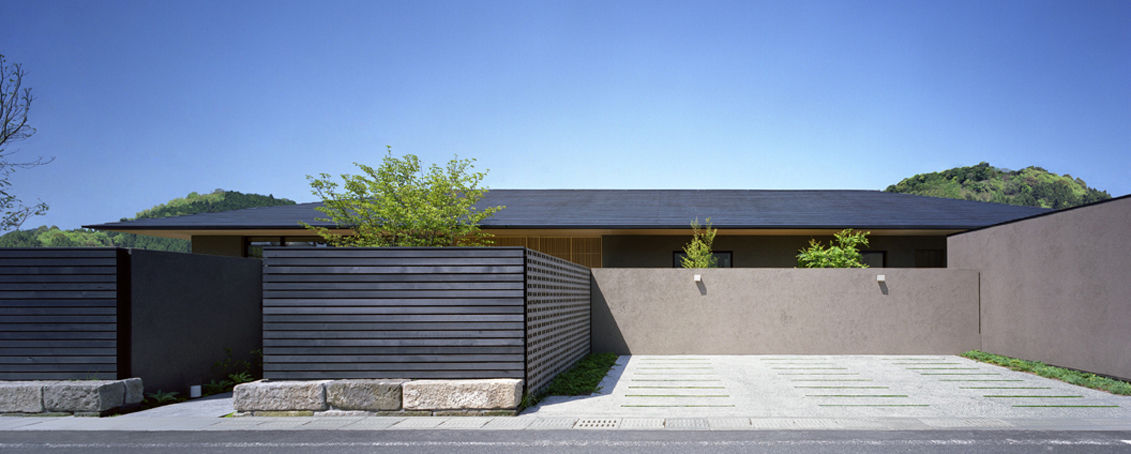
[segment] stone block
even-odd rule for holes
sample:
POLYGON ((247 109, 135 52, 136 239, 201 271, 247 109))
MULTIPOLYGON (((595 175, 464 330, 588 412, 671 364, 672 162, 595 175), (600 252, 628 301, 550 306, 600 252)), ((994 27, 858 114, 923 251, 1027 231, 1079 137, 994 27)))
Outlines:
POLYGON ((123 406, 126 390, 123 381, 90 380, 92 381, 69 381, 51 382, 44 385, 43 392, 43 406, 48 411, 57 411, 83 413, 99 413, 111 409, 123 406))
POLYGON ((401 406, 402 392, 401 386, 408 380, 358 380, 336 380, 326 384, 326 394, 327 402, 333 409, 348 410, 364 410, 368 411, 399 410, 401 406))
POLYGON ((305 417, 314 416, 315 412, 308 410, 267 410, 265 411, 256 411, 252 412, 254 416, 259 417, 305 417))
POLYGON ((403 384, 403 408, 407 410, 463 410, 486 409, 515 409, 521 403, 523 379, 474 379, 472 380, 422 380, 410 381, 403 384))
POLYGON ((6 413, 10 412, 17 413, 39 413, 44 411, 43 400, 43 384, 34 382, 0 382, 0 412, 6 413))
POLYGON ((238 385, 234 389, 233 398, 233 406, 236 411, 322 411, 328 409, 326 401, 324 387, 328 380, 312 381, 275 381, 262 380, 238 385))
POLYGON ((133 405, 140 404, 144 399, 144 388, 142 378, 133 377, 135 378, 130 378, 123 381, 125 388, 124 405, 133 405))

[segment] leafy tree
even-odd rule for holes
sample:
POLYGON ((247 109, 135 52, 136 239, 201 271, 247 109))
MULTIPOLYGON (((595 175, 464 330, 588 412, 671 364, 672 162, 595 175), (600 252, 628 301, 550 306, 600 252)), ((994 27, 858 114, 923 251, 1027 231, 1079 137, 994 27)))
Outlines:
POLYGON ((29 217, 44 214, 48 209, 48 205, 42 201, 30 206, 26 205, 11 192, 11 183, 9 179, 16 169, 33 167, 47 164, 51 161, 40 158, 30 161, 13 161, 11 152, 6 145, 29 138, 37 132, 28 122, 28 115, 34 98, 31 93, 31 89, 23 87, 23 79, 26 74, 19 63, 9 64, 4 56, 0 53, 0 231, 18 229, 29 217))
POLYGON ((867 268, 858 249, 859 246, 867 246, 869 242, 867 236, 871 232, 863 232, 846 229, 835 234, 833 242, 826 246, 814 239, 811 239, 808 248, 800 250, 798 256, 798 267, 805 268, 867 268))
POLYGON ((974 166, 953 168, 945 171, 914 175, 886 188, 885 191, 949 198, 1059 209, 1110 199, 1108 192, 1088 187, 1083 180, 1069 175, 1058 175, 1039 167, 1033 166, 1015 171, 993 167, 985 161, 974 166))
POLYGON ((474 160, 454 158, 443 167, 433 164, 424 170, 417 156, 407 153, 402 159, 394 156, 389 146, 387 152, 378 168, 354 162, 364 173, 360 175, 341 174, 342 184, 332 181, 330 174, 322 173, 317 177, 307 176, 314 194, 323 200, 323 206, 316 209, 327 216, 316 220, 351 229, 353 233, 341 234, 329 228, 302 223, 305 227, 315 232, 333 246, 427 246, 431 247, 492 245, 491 235, 480 230, 478 223, 505 207, 499 206, 480 209, 475 206, 488 190, 480 185, 487 173, 474 171, 474 160))
POLYGON ((712 251, 713 242, 717 233, 717 229, 713 229, 709 216, 706 220, 706 227, 700 225, 697 218, 691 222, 691 226, 693 234, 691 241, 682 248, 686 256, 681 257, 681 266, 686 269, 697 268, 712 268, 717 267, 717 258, 712 251))

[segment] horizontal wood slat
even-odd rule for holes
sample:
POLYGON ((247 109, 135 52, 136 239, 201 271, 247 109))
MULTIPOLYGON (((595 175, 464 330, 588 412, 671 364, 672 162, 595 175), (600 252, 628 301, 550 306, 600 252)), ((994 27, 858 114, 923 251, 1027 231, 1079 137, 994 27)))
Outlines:
POLYGON ((0 379, 10 380, 89 379, 117 379, 117 307, 118 263, 120 250, 113 248, 89 249, 61 249, 0 249, 0 379))

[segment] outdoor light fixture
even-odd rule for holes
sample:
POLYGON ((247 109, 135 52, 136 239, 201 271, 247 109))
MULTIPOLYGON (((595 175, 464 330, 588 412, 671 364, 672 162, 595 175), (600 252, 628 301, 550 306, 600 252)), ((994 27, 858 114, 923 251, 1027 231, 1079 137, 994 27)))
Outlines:
POLYGON ((882 274, 878 274, 880 275, 876 275, 876 281, 879 283, 885 283, 886 281, 886 275, 882 274))
POLYGON ((202 393, 202 386, 200 385, 191 385, 190 388, 189 397, 192 398, 197 398, 201 397, 202 393))
POLYGON ((699 283, 703 282, 702 281, 702 277, 701 274, 695 274, 694 277, 694 282, 699 283))

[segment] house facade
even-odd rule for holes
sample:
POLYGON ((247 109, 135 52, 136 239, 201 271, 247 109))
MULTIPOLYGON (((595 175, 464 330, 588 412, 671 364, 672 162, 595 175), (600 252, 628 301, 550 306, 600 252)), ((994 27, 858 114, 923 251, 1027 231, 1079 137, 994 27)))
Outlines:
MULTIPOLYGON (((862 253, 871 267, 946 267, 946 235, 1048 212, 1046 209, 864 190, 490 190, 480 203, 481 207, 506 206, 481 224, 482 230, 494 234, 496 246, 523 246, 590 267, 641 267, 660 268, 677 266, 682 246, 689 240, 691 220, 710 220, 719 233, 713 246, 722 267, 794 267, 797 253, 812 239, 831 241, 832 234, 846 228, 870 231, 870 244, 862 253)), ((318 202, 288 206, 266 207, 166 218, 156 218, 91 225, 87 228, 191 240, 193 253, 233 256, 257 256, 263 246, 311 246, 319 241, 301 222, 349 231, 348 227, 319 222, 318 202)))

